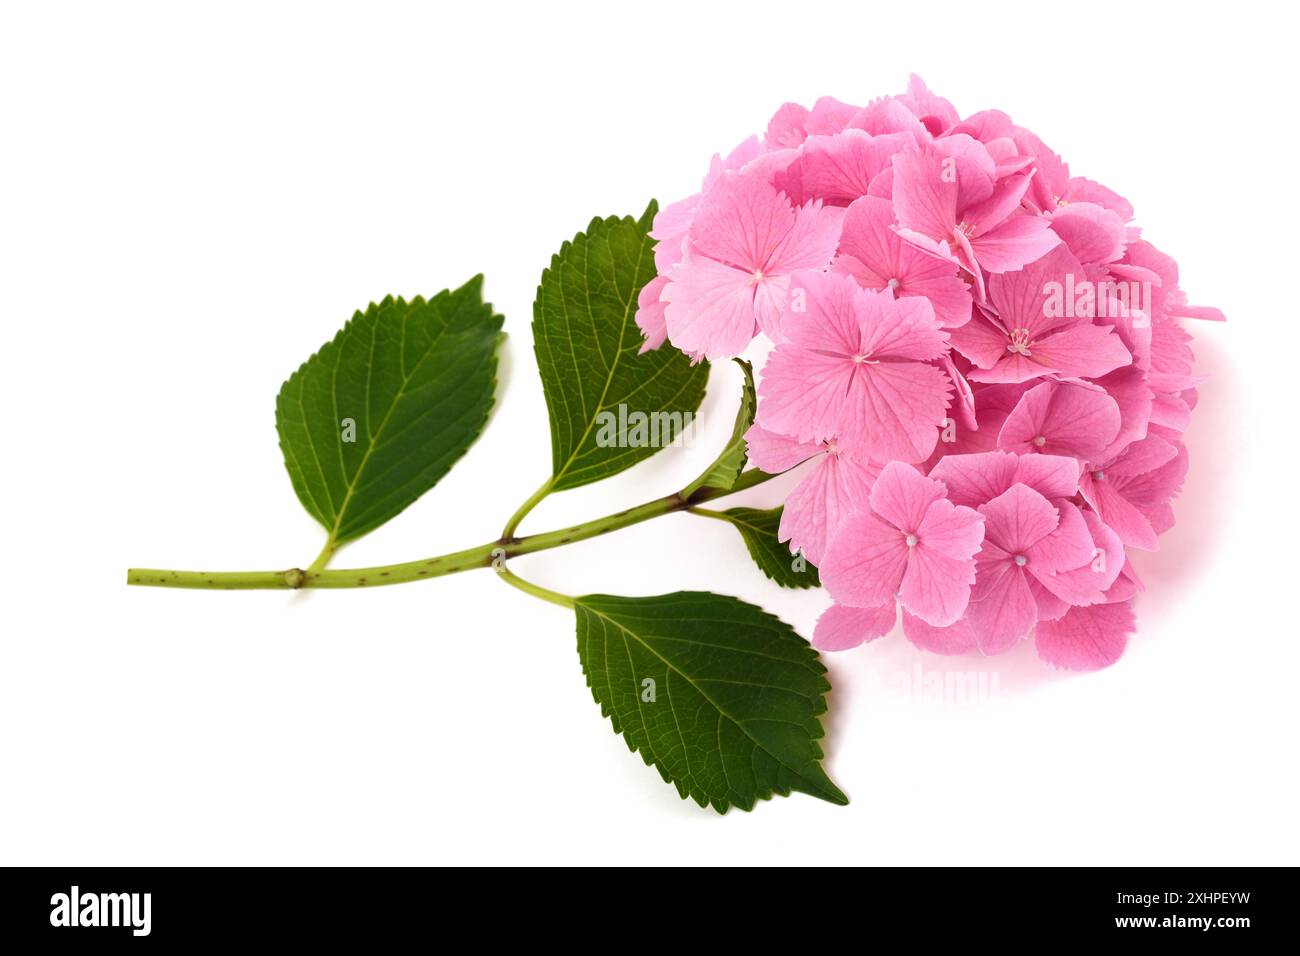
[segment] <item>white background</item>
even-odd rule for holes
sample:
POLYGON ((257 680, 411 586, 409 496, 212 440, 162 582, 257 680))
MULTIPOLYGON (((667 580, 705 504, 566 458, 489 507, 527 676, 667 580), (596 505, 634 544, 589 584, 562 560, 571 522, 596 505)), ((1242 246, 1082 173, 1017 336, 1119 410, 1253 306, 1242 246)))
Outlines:
MULTIPOLYGON (((0 17, 0 303, 3 309, 0 711, 0 862, 14 864, 469 863, 1295 863, 1297 637, 1296 253, 1300 251, 1294 26, 1282 4, 720 4, 391 4, 11 5, 0 17), (1141 563, 1140 632, 1116 667, 1083 677, 1053 673, 1026 647, 998 659, 923 656, 897 635, 833 658, 828 768, 854 802, 842 809, 800 795, 722 817, 684 802, 611 733, 582 681, 570 614, 506 587, 487 571, 372 592, 218 593, 126 588, 127 565, 214 569, 282 568, 311 561, 323 534, 296 502, 277 450, 272 399, 285 376, 371 298, 434 292, 482 271, 510 335, 499 407, 483 438, 440 485, 392 523, 340 553, 336 567, 411 559, 488 541, 549 471, 549 439, 528 329, 536 280, 552 252, 595 214, 640 213, 650 195, 668 202, 695 190, 711 155, 762 129, 778 104, 830 94, 855 103, 902 89, 913 70, 965 112, 1002 107, 1089 175, 1129 197, 1149 238, 1176 256, 1193 302, 1223 307, 1230 324, 1192 327, 1207 383, 1188 435, 1193 461, 1176 528, 1141 563), (916 669, 998 674, 997 699, 967 704, 907 692, 916 669)), ((736 533, 719 523, 678 514, 598 540, 517 560, 513 570, 561 592, 645 594, 704 587, 758 602, 809 634, 825 596, 780 591, 751 567, 736 533)), ((614 480, 547 499, 523 529, 542 531, 662 495, 694 476, 729 430, 738 392, 733 368, 716 368, 695 447, 667 452, 614 480)), ((782 489, 768 485, 739 500, 776 504, 782 489)))

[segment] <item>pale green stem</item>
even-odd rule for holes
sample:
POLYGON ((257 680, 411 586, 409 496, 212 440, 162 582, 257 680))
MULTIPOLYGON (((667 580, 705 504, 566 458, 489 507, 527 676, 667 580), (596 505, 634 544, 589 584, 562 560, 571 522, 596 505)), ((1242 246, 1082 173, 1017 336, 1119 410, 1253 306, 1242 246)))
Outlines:
POLYGON ((550 590, 518 577, 501 565, 497 568, 497 572, 501 579, 512 586, 533 596, 541 599, 570 609, 574 608, 574 599, 569 596, 550 590))
POLYGON ((516 531, 523 518, 537 506, 543 499, 549 495, 553 488, 553 479, 549 479, 536 490, 511 516, 502 532, 501 539, 506 540, 513 539, 516 531))
POLYGON ((704 488, 687 498, 675 493, 614 514, 554 531, 518 538, 503 537, 465 550, 409 562, 364 568, 328 570, 292 568, 280 571, 213 572, 132 568, 128 572, 128 585, 222 590, 374 587, 411 582, 499 564, 505 559, 557 547, 597 536, 664 515, 693 508, 698 504, 736 493, 758 485, 776 476, 756 470, 743 472, 731 489, 704 488))

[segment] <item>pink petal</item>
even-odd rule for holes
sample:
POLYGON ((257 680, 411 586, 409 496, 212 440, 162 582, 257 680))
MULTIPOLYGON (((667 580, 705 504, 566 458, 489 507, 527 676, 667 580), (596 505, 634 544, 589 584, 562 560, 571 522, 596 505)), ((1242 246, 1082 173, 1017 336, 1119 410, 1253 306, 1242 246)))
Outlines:
POLYGON ((962 619, 947 627, 937 628, 903 610, 902 618, 904 635, 917 647, 934 653, 949 655, 955 655, 965 653, 977 646, 976 638, 967 620, 962 619))
POLYGON ((848 515, 867 509, 869 492, 879 473, 878 469, 840 453, 832 453, 824 456, 787 496, 778 532, 779 541, 789 541, 792 548, 800 550, 809 561, 820 567, 829 539, 848 515))
POLYGON ((1126 499, 1113 483, 1103 478, 1099 481, 1095 476, 1096 472, 1085 472, 1081 478, 1080 491, 1085 499, 1099 515, 1105 524, 1115 531, 1126 546, 1151 551, 1158 550, 1157 536, 1148 518, 1137 508, 1126 499))
POLYGON ((667 303, 660 301, 660 295, 669 282, 668 276, 658 275, 646 284, 638 295, 638 307, 635 320, 645 340, 640 350, 641 354, 660 347, 667 338, 666 311, 667 303))
POLYGON ((820 650, 833 651, 847 650, 889 633, 896 624, 898 614, 895 602, 891 600, 887 604, 873 608, 859 608, 836 604, 827 609, 819 618, 815 626, 812 645, 820 650))
POLYGON ((1004 330, 998 328, 980 314, 950 333, 950 345, 980 369, 991 369, 1007 355, 1008 338, 1004 330))
POLYGON ((912 549, 902 581, 900 592, 901 603, 910 612, 933 626, 945 627, 957 621, 966 610, 975 576, 975 564, 973 560, 957 560, 919 546, 912 549))
POLYGON ((793 229, 796 215, 787 198, 759 176, 726 170, 708 191, 695 215, 689 234, 694 251, 752 274, 764 269, 773 253, 793 229))
POLYGON ((783 173, 776 177, 774 184, 798 205, 816 198, 832 205, 846 206, 858 198, 866 195, 873 179, 890 166, 892 156, 914 142, 912 137, 904 133, 873 136, 861 130, 851 129, 834 135, 809 137, 799 158, 783 173))
POLYGON ((903 534, 916 533, 925 519, 931 505, 945 497, 946 489, 941 482, 924 476, 914 468, 899 461, 891 461, 883 467, 870 493, 869 502, 876 515, 891 524, 903 534))
POLYGON ((1096 597, 1087 597, 1063 584, 1060 588, 1054 586, 1051 578, 1058 572, 1073 570, 1090 564, 1094 557, 1093 538, 1079 508, 1068 501, 1061 501, 1058 508, 1059 524, 1052 532, 1024 550, 1027 558, 1026 570, 1052 592, 1073 603, 1083 603, 1100 598, 1102 588, 1096 588, 1096 597))
POLYGON ((760 267, 766 276, 787 275, 799 269, 824 269, 829 266, 838 246, 843 220, 842 210, 825 207, 818 201, 797 208, 792 226, 776 245, 768 258, 760 267))
POLYGON ((982 651, 987 654, 997 654, 1009 649, 1025 637, 1037 622, 1037 605, 1024 570, 1008 562, 999 562, 995 564, 980 563, 975 591, 966 613, 966 617, 982 651))
POLYGON ((974 368, 968 375, 969 381, 990 384, 1018 384, 1061 371, 1044 360, 1040 352, 1036 351, 1030 356, 1026 356, 1019 352, 1005 352, 991 368, 974 368))
POLYGON ((896 155, 892 159, 894 172, 892 199, 900 226, 937 240, 949 239, 957 222, 956 214, 959 188, 950 165, 945 165, 944 158, 937 151, 913 149, 896 155))
POLYGON ((1060 236, 1071 252, 1081 263, 1088 264, 1109 262, 1120 258, 1123 254, 1126 237, 1124 221, 1116 212, 1090 202, 1073 202, 1049 214, 1053 232, 1060 236))
POLYGON ((1031 574, 1027 580, 1036 603, 1038 620, 1056 620, 1063 616, 1069 610, 1072 605, 1047 589, 1043 585, 1038 579, 1031 574))
POLYGON ((920 297, 893 298, 889 293, 863 289, 856 297, 858 319, 862 329, 859 353, 873 361, 887 359, 928 361, 939 358, 947 351, 948 336, 936 323, 933 309, 928 300, 920 297))
POLYGON ((754 293, 751 277, 745 273, 703 256, 689 255, 674 270, 671 281, 661 293, 661 299, 666 302, 665 316, 667 333, 674 346, 685 352, 702 354, 710 359, 735 356, 743 352, 755 335, 754 293))
POLYGON ((1019 454, 1038 452, 1091 460, 1105 450, 1119 432, 1120 412, 1117 403, 1103 391, 1092 387, 1054 382, 1044 382, 1027 391, 1005 422, 998 437, 998 447, 1019 454))
POLYGON ((1045 454, 1018 456, 1014 481, 1026 485, 1048 499, 1071 498, 1078 492, 1080 465, 1075 458, 1045 454))
POLYGON ((1059 237, 1049 229, 1047 220, 1033 216, 1015 216, 988 232, 970 239, 970 243, 976 259, 981 267, 991 273, 1001 273, 1022 268, 1047 254, 1060 243, 1059 237))
POLYGON ((1146 437, 1152 406, 1153 394, 1146 384, 1146 377, 1141 370, 1133 366, 1125 366, 1094 381, 1116 402, 1120 412, 1120 428, 1110 446, 1097 455, 1097 459, 1104 460, 1112 458, 1131 443, 1146 437))
POLYGON ((1088 202, 1096 204, 1116 213, 1122 221, 1127 222, 1133 218, 1134 214, 1133 208, 1125 199, 1104 186, 1082 177, 1075 177, 1070 180, 1062 197, 1070 203, 1088 202))
POLYGON ((790 437, 769 431, 757 425, 752 425, 744 436, 747 443, 749 461, 756 467, 770 474, 779 474, 807 460, 824 451, 824 447, 817 443, 799 442, 790 437))
POLYGON ((849 121, 849 128, 861 129, 873 135, 882 135, 900 132, 908 132, 916 143, 929 143, 932 137, 930 132, 908 108, 895 98, 884 98, 862 109, 849 121))
POLYGON ((1074 284, 1070 277, 1085 278, 1084 270, 1065 247, 1061 246, 1016 271, 1004 272, 990 276, 988 284, 989 299, 996 309, 1003 329, 1026 329, 1034 341, 1055 328, 1077 321, 1069 315, 1064 291, 1074 284))
POLYGON ((932 501, 915 533, 919 542, 915 547, 960 561, 970 560, 979 551, 983 538, 983 518, 976 510, 963 506, 955 506, 948 498, 932 501))
POLYGON ((949 501, 941 499, 930 505, 916 535, 916 544, 911 548, 900 592, 901 601, 907 610, 933 626, 944 627, 954 623, 965 611, 975 577, 974 555, 982 540, 982 519, 972 509, 955 507, 949 501))
POLYGON ((759 388, 758 421, 764 428, 789 435, 801 441, 819 441, 840 436, 851 440, 867 429, 866 418, 869 410, 859 397, 862 389, 859 367, 844 356, 787 344, 779 345, 769 356, 759 388))
POLYGON ((845 519, 833 536, 822 560, 818 565, 821 580, 836 602, 856 607, 876 607, 891 602, 899 590, 908 561, 908 549, 902 532, 873 514, 857 514, 845 519))
POLYGON ((894 292, 897 297, 922 296, 929 301, 934 311, 936 322, 943 328, 954 328, 965 325, 971 318, 972 297, 968 286, 958 275, 955 265, 950 260, 937 257, 910 244, 902 243, 899 255, 898 285, 894 292))
POLYGON ((1059 521, 1058 510, 1039 493, 1022 484, 1015 484, 1005 492, 988 502, 979 506, 978 511, 985 517, 985 539, 1011 555, 1025 555, 1057 528, 1059 521))
POLYGON ((1174 443, 1153 435, 1130 445, 1120 455, 1103 466, 1107 474, 1114 476, 1119 475, 1131 477, 1148 473, 1164 466, 1178 456, 1178 445, 1174 443))
POLYGON ((1036 360, 1068 376, 1086 378, 1099 377, 1115 369, 1130 364, 1131 355, 1111 328, 1099 325, 1083 324, 1050 335, 1033 343, 1032 350, 1036 360))
POLYGON ((973 227, 972 240, 987 234, 1006 221, 1019 209, 1021 201, 1028 189, 1033 173, 1021 173, 1004 178, 997 183, 996 187, 978 206, 968 209, 962 214, 962 218, 973 227))
POLYGON ((1107 599, 1106 593, 1119 577, 1125 562, 1123 543, 1115 532, 1103 523, 1094 511, 1088 510, 1081 512, 1093 541, 1093 557, 1088 563, 1072 570, 1060 572, 1053 579, 1054 591, 1064 597, 1069 597, 1074 604, 1104 603, 1107 599))
POLYGON ((809 135, 838 133, 846 128, 850 122, 860 111, 859 107, 839 101, 831 96, 822 96, 815 103, 806 121, 806 128, 809 135))
POLYGON ((769 148, 794 148, 800 146, 807 136, 806 127, 809 111, 801 105, 794 103, 786 103, 778 109, 769 122, 765 139, 769 148))
MULTIPOLYGON (((878 460, 924 461, 934 450, 952 391, 951 382, 942 370, 928 364, 886 361, 876 365, 864 365, 859 376, 860 390, 867 412, 860 425, 861 430, 844 432, 846 441, 851 439, 871 457, 878 460)), ((856 429, 860 424, 854 420, 849 427, 856 429)))
POLYGON ((1135 631, 1135 621, 1130 602, 1126 602, 1073 608, 1059 620, 1040 622, 1036 630, 1035 641, 1039 656, 1045 661, 1058 667, 1073 670, 1092 670, 1108 666, 1118 660, 1126 645, 1128 635, 1135 631))
POLYGON ((926 126, 935 136, 958 123, 959 116, 956 110, 950 102, 929 90, 920 75, 910 74, 907 93, 899 98, 926 126))
POLYGON ((949 455, 941 459, 930 472, 930 477, 941 482, 946 486, 948 499, 956 504, 974 508, 984 504, 1004 493, 1016 482, 1018 457, 1002 450, 978 454, 949 455))
POLYGON ((996 165, 987 148, 969 135, 958 133, 948 135, 934 143, 934 148, 939 154, 952 162, 951 169, 958 185, 957 208, 962 211, 986 200, 994 193, 996 165))

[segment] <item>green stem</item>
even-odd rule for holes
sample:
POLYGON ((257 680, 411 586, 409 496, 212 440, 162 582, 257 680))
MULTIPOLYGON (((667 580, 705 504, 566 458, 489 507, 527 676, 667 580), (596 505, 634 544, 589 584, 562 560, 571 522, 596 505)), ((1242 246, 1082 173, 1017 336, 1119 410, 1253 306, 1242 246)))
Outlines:
POLYGON ((731 489, 704 488, 688 498, 676 493, 597 519, 549 532, 517 538, 504 535, 500 539, 457 552, 409 562, 365 568, 328 570, 291 568, 283 571, 216 572, 131 568, 126 576, 128 585, 222 590, 372 587, 412 582, 500 564, 500 560, 541 551, 592 538, 660 516, 692 508, 701 503, 736 493, 761 484, 776 476, 756 470, 743 472, 731 489))
POLYGON ((690 513, 697 515, 711 518, 725 522, 729 524, 733 524, 732 518, 720 511, 698 507, 691 507, 687 509, 690 513))
POLYGON ((327 565, 332 558, 336 550, 335 538, 332 532, 327 539, 326 543, 317 557, 307 569, 307 573, 317 573, 325 569, 327 565))
POLYGON ((513 539, 518 526, 526 515, 534 509, 543 499, 549 495, 553 488, 553 479, 548 479, 518 508, 510 518, 502 532, 501 539, 506 540, 513 539))
POLYGON ((508 584, 535 597, 570 609, 574 608, 574 599, 569 596, 550 590, 518 577, 501 565, 497 570, 498 575, 508 584))

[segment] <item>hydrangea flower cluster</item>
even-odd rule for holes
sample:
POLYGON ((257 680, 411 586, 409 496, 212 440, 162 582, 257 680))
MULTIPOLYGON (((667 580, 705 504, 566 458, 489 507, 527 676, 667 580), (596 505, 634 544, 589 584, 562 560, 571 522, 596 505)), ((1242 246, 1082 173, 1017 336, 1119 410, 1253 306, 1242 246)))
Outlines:
POLYGON ((697 360, 738 356, 761 334, 773 345, 762 370, 755 424, 746 436, 752 462, 773 473, 816 459, 785 503, 779 537, 818 566, 834 605, 819 619, 813 644, 840 650, 886 634, 899 622, 913 644, 938 653, 1003 652, 1033 635, 1040 657, 1059 667, 1090 670, 1116 661, 1134 627, 1131 600, 1142 588, 1127 551, 1156 549, 1187 469, 1185 431, 1199 384, 1183 319, 1223 320, 1219 310, 1188 305, 1174 260, 1141 237, 1128 202, 1100 184, 1078 176, 1035 135, 995 109, 964 118, 914 76, 906 92, 857 107, 824 97, 810 109, 786 103, 765 130, 713 162, 698 194, 661 210, 652 230, 658 275, 641 292, 637 320, 650 350, 667 342, 697 360))

